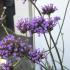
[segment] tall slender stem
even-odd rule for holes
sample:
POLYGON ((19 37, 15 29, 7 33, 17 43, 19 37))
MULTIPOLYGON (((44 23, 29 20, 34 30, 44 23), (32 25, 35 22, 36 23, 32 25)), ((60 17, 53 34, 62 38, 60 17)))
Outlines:
POLYGON ((48 46, 51 57, 55 68, 55 70, 57 70, 57 68, 55 62, 53 55, 51 51, 51 48, 48 43, 45 33, 44 34, 44 35, 47 45, 48 46))
MULTIPOLYGON (((62 57, 62 61, 63 63, 64 53, 64 44, 63 33, 61 32, 62 41, 63 47, 62 53, 63 53, 62 57)), ((59 30, 60 28, 60 24, 58 22, 59 30)))
POLYGON ((57 37, 56 44, 58 43, 58 40, 63 27, 66 16, 67 11, 70 1, 70 0, 68 0, 68 1, 65 11, 62 23, 62 25, 61 25, 59 33, 57 37))
MULTIPOLYGON (((51 37, 49 38, 50 42, 50 49, 51 47, 51 37)), ((48 15, 49 19, 50 22, 50 15, 48 15)), ((50 33, 51 33, 51 32, 50 31, 50 33)))
POLYGON ((36 5, 35 2, 34 4, 32 0, 29 0, 33 5, 36 9, 40 15, 41 17, 42 15, 40 11, 36 5))
POLYGON ((54 40, 50 32, 49 33, 49 34, 53 43, 58 56, 60 62, 61 68, 61 70, 64 70, 63 67, 60 55, 55 42, 54 41, 54 40))

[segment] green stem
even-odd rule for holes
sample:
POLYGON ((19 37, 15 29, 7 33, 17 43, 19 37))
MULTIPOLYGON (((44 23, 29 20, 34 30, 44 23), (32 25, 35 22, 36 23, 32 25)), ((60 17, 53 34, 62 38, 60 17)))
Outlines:
MULTIPOLYGON (((62 61, 63 63, 64 53, 64 44, 63 33, 61 32, 62 41, 63 49, 62 53, 63 53, 62 57, 62 61)), ((60 28, 60 24, 58 22, 59 30, 60 28)))
MULTIPOLYGON (((60 28, 60 30, 56 40, 56 45, 58 42, 58 40, 62 30, 64 23, 66 16, 67 11, 70 1, 70 0, 68 0, 65 11, 63 19, 62 24, 60 28)), ((64 45, 63 46, 63 57, 64 55, 64 45)), ((63 40, 63 44, 64 44, 64 40, 63 40)), ((62 60, 63 62, 63 58, 62 56, 62 60)), ((62 38, 63 39, 63 36, 62 38)))
MULTIPOLYGON (((63 65, 64 69, 66 70, 70 70, 70 69, 63 65)), ((55 60, 58 64, 60 64, 59 61, 55 60)))
MULTIPOLYGON (((50 40, 50 49, 51 47, 51 36, 49 40, 50 40)), ((50 15, 48 15, 49 19, 50 22, 50 15)), ((51 33, 51 32, 50 31, 50 33, 51 33)))
POLYGON ((2 24, 2 26, 5 31, 7 35, 9 34, 5 26, 2 24))
POLYGON ((63 50, 62 61, 63 63, 64 53, 64 41, 63 36, 62 34, 62 38, 63 46, 63 50))
POLYGON ((40 11, 36 5, 35 2, 34 4, 32 0, 29 0, 33 5, 36 9, 40 15, 41 17, 42 15, 40 11))
POLYGON ((54 41, 54 40, 50 32, 49 33, 49 34, 54 45, 54 47, 56 51, 60 62, 61 68, 61 70, 64 70, 63 67, 60 55, 55 42, 54 41))
POLYGON ((62 23, 62 25, 61 25, 59 33, 57 37, 56 44, 58 43, 58 40, 62 30, 64 23, 66 16, 67 11, 70 1, 70 0, 68 0, 68 1, 65 11, 62 23))
POLYGON ((45 34, 44 35, 45 39, 48 47, 49 48, 49 52, 51 56, 55 69, 56 70, 57 70, 57 69, 54 59, 53 55, 51 51, 51 47, 49 46, 48 41, 45 34))

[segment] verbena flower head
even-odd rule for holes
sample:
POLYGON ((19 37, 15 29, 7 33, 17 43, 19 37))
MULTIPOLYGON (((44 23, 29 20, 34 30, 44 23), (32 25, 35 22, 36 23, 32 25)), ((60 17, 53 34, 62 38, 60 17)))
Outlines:
POLYGON ((51 15, 49 14, 53 13, 57 10, 56 6, 53 6, 53 4, 48 4, 50 5, 44 5, 46 6, 42 7, 42 14, 43 14, 46 15, 44 14, 51 15))
POLYGON ((57 23, 60 19, 60 17, 54 17, 52 18, 51 16, 51 18, 47 20, 48 25, 47 28, 48 32, 49 31, 53 30, 53 27, 55 27, 57 23))
POLYGON ((22 19, 18 21, 18 23, 17 28, 23 33, 27 32, 29 29, 29 25, 30 21, 27 19, 22 19))
POLYGON ((47 26, 46 20, 42 17, 36 17, 32 19, 30 25, 30 30, 32 34, 35 33, 43 33, 47 31, 46 25, 47 26))
POLYGON ((7 59, 11 56, 16 58, 16 60, 22 59, 20 58, 24 56, 24 55, 28 55, 26 56, 30 55, 28 53, 32 50, 33 52, 33 47, 30 45, 25 43, 23 39, 21 38, 17 38, 13 35, 9 34, 11 35, 7 35, 4 39, 0 41, 0 55, 3 59, 7 59))
POLYGON ((41 59, 43 59, 43 55, 42 51, 41 53, 39 49, 36 49, 34 50, 29 51, 28 55, 29 53, 29 58, 34 62, 40 62, 41 59))
POLYGON ((11 35, 7 35, 4 39, 0 41, 0 56, 4 59, 6 59, 10 57, 10 56, 18 58, 18 57, 22 57, 21 56, 25 51, 26 53, 26 51, 28 47, 28 45, 27 45, 23 42, 19 41, 15 36, 11 35), (22 44, 22 45, 21 46, 21 44, 22 44))
POLYGON ((9 57, 11 55, 12 55, 13 50, 14 48, 14 44, 16 41, 15 37, 12 35, 10 34, 8 35, 4 38, 2 38, 4 39, 0 41, 0 56, 5 59, 9 57))

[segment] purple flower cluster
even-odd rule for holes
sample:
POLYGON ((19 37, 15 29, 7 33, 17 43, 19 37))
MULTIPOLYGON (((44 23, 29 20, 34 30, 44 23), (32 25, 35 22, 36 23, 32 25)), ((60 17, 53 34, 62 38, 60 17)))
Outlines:
POLYGON ((42 17, 36 17, 38 18, 34 17, 36 18, 32 19, 30 24, 28 25, 30 25, 30 29, 29 30, 32 34, 35 33, 43 33, 47 31, 46 27, 47 25, 46 20, 42 17))
POLYGON ((23 18, 23 23, 20 19, 21 22, 20 23, 19 21, 17 26, 19 30, 23 33, 28 32, 26 31, 30 31, 33 35, 33 33, 44 33, 52 30, 55 25, 57 24, 58 20, 60 20, 60 18, 59 17, 49 18, 51 19, 46 19, 43 17, 37 17, 36 19, 36 17, 30 21, 24 22, 25 20, 23 18))
POLYGON ((32 46, 28 45, 24 42, 18 38, 18 40, 15 36, 8 34, 10 35, 7 35, 4 39, 0 41, 0 56, 4 59, 6 59, 10 57, 11 56, 16 57, 16 61, 17 60, 21 57, 23 56, 23 54, 27 53, 31 47, 32 46))
POLYGON ((15 39, 13 35, 9 35, 7 36, 2 40, 0 42, 0 55, 2 58, 6 58, 10 56, 12 54, 13 46, 12 48, 14 41, 15 43, 15 39))
POLYGON ((34 50, 29 51, 28 55, 29 53, 29 57, 34 63, 35 61, 35 63, 40 61, 40 60, 44 58, 43 55, 42 51, 41 53, 40 50, 36 49, 34 50))
POLYGON ((20 51, 22 56, 26 55, 31 61, 36 62, 36 61, 39 62, 39 60, 43 59, 42 56, 43 58, 43 53, 38 49, 32 49, 34 48, 30 45, 28 45, 22 42, 24 41, 20 39, 19 41, 21 48, 20 46, 20 51))
POLYGON ((47 20, 48 25, 47 28, 48 32, 49 31, 53 30, 53 27, 55 27, 57 23, 60 19, 60 17, 56 17, 52 18, 51 16, 51 18, 47 20))
POLYGON ((29 31, 29 27, 30 21, 27 19, 23 19, 25 20, 22 19, 18 21, 18 25, 17 28, 23 33, 25 33, 28 29, 29 31))
MULTIPOLYGON (((30 57, 30 61, 31 60, 34 62, 38 61, 42 59, 43 53, 42 53, 36 49, 34 50, 32 46, 28 44, 27 44, 22 40, 24 39, 18 38, 17 38, 13 35, 10 34, 8 35, 4 38, 2 38, 4 39, 0 41, 0 56, 4 59, 8 60, 9 57, 14 57, 16 61, 20 60, 22 57, 27 56, 29 59, 30 57)), ((7 64, 4 64, 2 65, 3 67, 2 66, 3 70, 11 70, 10 67, 12 67, 12 62, 8 61, 7 64), (6 68, 5 69, 5 67, 6 67, 6 68)))
POLYGON ((53 4, 49 4, 48 7, 46 4, 43 8, 42 6, 42 14, 44 14, 45 16, 45 14, 49 15, 57 10, 56 6, 53 6, 53 4))

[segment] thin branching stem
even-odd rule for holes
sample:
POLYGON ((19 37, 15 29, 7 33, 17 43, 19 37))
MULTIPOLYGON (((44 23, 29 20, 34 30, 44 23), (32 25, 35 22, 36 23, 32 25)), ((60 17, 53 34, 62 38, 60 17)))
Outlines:
MULTIPOLYGON (((63 65, 64 69, 66 70, 70 70, 70 69, 63 65)), ((60 64, 59 61, 55 60, 55 63, 56 61, 59 65, 60 64)))
POLYGON ((55 50, 56 50, 60 63, 61 67, 61 70, 65 70, 63 68, 63 66, 60 55, 57 47, 55 42, 54 41, 54 40, 50 32, 48 32, 54 45, 55 50))
POLYGON ((62 23, 62 25, 61 25, 59 33, 57 37, 56 44, 58 43, 58 40, 62 30, 64 23, 66 16, 67 11, 70 1, 70 0, 68 0, 68 1, 65 11, 62 23))
POLYGON ((49 46, 48 41, 46 37, 45 32, 44 35, 47 45, 49 49, 49 52, 51 56, 55 69, 56 70, 57 70, 57 69, 54 59, 53 55, 51 51, 51 47, 49 46))
MULTIPOLYGON (((61 31, 62 43, 63 47, 62 54, 62 61, 63 63, 64 53, 64 42, 63 33, 61 31)), ((59 30, 60 28, 60 24, 58 22, 59 30)))

